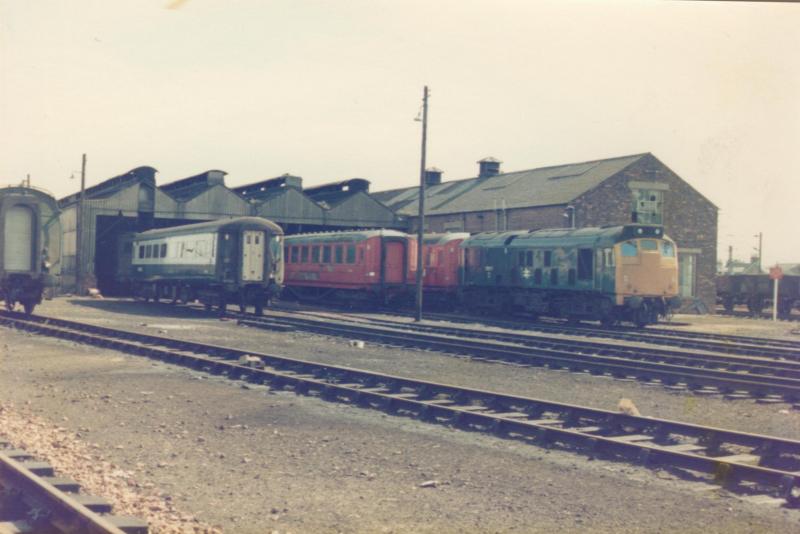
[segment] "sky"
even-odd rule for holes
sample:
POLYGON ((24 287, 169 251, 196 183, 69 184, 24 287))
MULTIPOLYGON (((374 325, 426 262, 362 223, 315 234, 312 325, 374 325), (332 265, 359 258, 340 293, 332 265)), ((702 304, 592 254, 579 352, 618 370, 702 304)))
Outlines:
POLYGON ((427 164, 444 169, 444 180, 476 176, 477 160, 490 155, 503 161, 502 170, 511 171, 647 152, 652 153, 719 207, 719 258, 726 259, 729 245, 740 260, 750 257, 762 231, 764 264, 800 261, 800 237, 795 229, 800 195, 800 5, 779 3, 710 2, 446 0, 282 1, 256 0, 0 0, 0 185, 20 182, 30 173, 32 184, 61 197, 77 191, 82 152, 87 154, 87 186, 143 165, 155 166, 159 185, 215 168, 227 171, 226 184, 235 186, 288 173, 302 176, 306 187, 354 177, 370 179, 373 191, 414 185, 419 179, 421 126, 417 121, 424 85, 431 87, 427 164))

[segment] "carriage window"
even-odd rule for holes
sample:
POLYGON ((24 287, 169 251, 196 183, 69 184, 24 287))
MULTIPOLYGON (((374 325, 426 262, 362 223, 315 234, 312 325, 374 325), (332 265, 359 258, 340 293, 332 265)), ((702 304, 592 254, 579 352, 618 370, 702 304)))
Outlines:
POLYGON ((593 253, 592 249, 579 249, 578 252, 577 279, 582 280, 592 280, 593 264, 593 253))
POLYGON ((325 263, 330 263, 331 261, 331 246, 324 246, 323 249, 323 258, 322 262, 325 263))
POLYGON ((151 258, 152 256, 152 245, 146 245, 145 254, 145 258, 151 258))
POLYGON ((254 237, 254 244, 258 245, 259 243, 260 245, 260 234, 256 234, 254 237))
POLYGON ((250 235, 246 235, 245 237, 246 241, 246 244, 251 244, 251 237, 250 235))
POLYGON ((662 245, 662 255, 665 257, 674 257, 675 255, 675 249, 673 244, 669 242, 663 240, 662 245))
POLYGON ((568 284, 572 286, 575 285, 576 281, 576 270, 574 269, 569 269, 568 274, 568 284))
POLYGON ((541 268, 537 268, 534 272, 534 283, 538 285, 542 285, 542 270, 541 268))
POLYGON ((284 246, 284 256, 285 260, 287 263, 291 263, 290 257, 289 248, 287 245, 285 248, 284 246))
POLYGON ((350 264, 351 264, 355 263, 356 259, 356 249, 355 245, 348 245, 347 247, 347 251, 346 262, 350 264))
POLYGON ((307 246, 303 246, 301 250, 301 263, 306 263, 308 262, 309 254, 309 247, 307 246))
POLYGON ((362 262, 364 261, 364 248, 362 247, 363 248, 359 248, 359 261, 362 262))
POLYGON ((138 257, 142 260, 145 256, 145 246, 143 245, 139 245, 139 253, 138 257))
POLYGON ((160 256, 162 257, 166 257, 167 255, 167 245, 166 243, 162 243, 160 249, 160 256))
POLYGON ((658 245, 657 241, 653 240, 641 240, 640 243, 641 249, 644 250, 653 251, 658 250, 658 245))
POLYGON ((335 263, 340 264, 338 263, 343 263, 343 246, 338 244, 335 248, 335 263))
POLYGON ((518 254, 518 265, 520 266, 524 266, 525 264, 525 252, 523 251, 519 251, 518 254))
POLYGON ((534 263, 533 258, 533 251, 527 251, 526 256, 526 265, 530 267, 532 267, 534 263))
POLYGON ((292 246, 291 249, 291 263, 298 263, 298 252, 299 246, 292 246))
POLYGON ((544 251, 544 266, 549 268, 552 264, 552 251, 546 250, 548 251, 544 251))
POLYGON ((628 241, 621 244, 621 252, 623 257, 636 257, 638 254, 637 246, 635 242, 631 241, 628 241))
POLYGON ((314 263, 319 263, 320 261, 320 246, 318 245, 313 245, 311 249, 311 262, 314 263))
POLYGON ((558 285, 558 268, 554 268, 550 270, 550 284, 553 285, 558 285))

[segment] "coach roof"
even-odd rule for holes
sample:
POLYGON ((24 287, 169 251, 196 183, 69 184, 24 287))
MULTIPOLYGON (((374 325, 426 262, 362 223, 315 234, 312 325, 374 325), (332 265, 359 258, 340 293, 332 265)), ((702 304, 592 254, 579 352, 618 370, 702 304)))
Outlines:
POLYGON ((246 229, 263 229, 279 235, 283 234, 282 228, 270 220, 258 217, 240 217, 236 218, 220 219, 212 221, 190 224, 159 229, 154 229, 136 234, 136 239, 142 239, 161 238, 176 235, 180 235, 209 232, 216 232, 220 230, 226 230, 238 227, 243 227, 246 229))

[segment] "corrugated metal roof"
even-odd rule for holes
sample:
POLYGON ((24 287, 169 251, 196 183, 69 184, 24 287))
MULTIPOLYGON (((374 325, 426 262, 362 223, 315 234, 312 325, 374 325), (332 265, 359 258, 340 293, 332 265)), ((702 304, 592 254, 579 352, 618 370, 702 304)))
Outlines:
MULTIPOLYGON (((490 210, 498 207, 513 208, 566 204, 648 154, 637 154, 628 156, 506 173, 484 178, 473 178, 439 184, 426 189, 426 212, 431 215, 490 210)), ((373 193, 374 197, 401 215, 415 216, 418 211, 418 186, 402 189, 373 193)))

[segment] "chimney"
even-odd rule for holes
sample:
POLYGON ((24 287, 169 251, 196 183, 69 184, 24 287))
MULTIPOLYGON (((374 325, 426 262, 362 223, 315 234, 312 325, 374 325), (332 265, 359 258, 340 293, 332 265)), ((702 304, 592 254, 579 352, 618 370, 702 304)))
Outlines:
POLYGON ((479 165, 479 173, 478 178, 486 178, 498 175, 500 172, 500 165, 502 162, 492 157, 487 157, 478 161, 479 165))
POLYGON ((425 182, 426 186, 430 186, 437 185, 441 184, 443 171, 435 167, 431 167, 425 170, 425 182))

